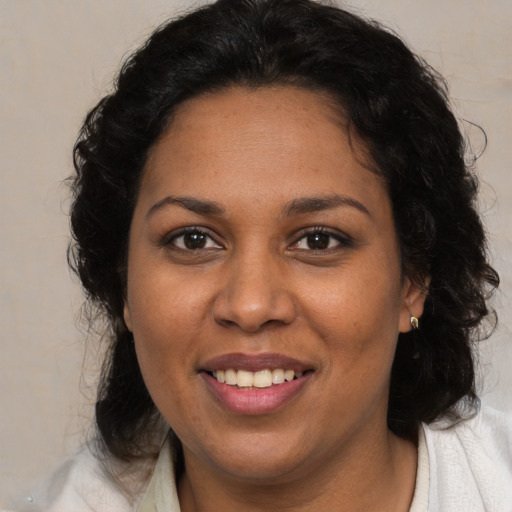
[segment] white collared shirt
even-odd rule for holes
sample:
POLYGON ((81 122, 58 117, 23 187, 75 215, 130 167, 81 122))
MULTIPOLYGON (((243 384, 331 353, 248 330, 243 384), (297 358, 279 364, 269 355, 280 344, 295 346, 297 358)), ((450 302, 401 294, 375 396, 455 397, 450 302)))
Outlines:
MULTIPOLYGON (((448 428, 443 428, 442 422, 431 425, 422 425, 419 432, 418 457, 415 492, 410 512, 512 512, 512 416, 489 408, 483 408, 475 417, 448 428)), ((55 474, 45 492, 31 495, 32 501, 14 508, 20 512, 180 512, 180 508, 174 475, 173 460, 170 441, 165 441, 151 477, 139 493, 130 498, 123 490, 107 477, 90 451, 85 449, 72 458, 55 474)))

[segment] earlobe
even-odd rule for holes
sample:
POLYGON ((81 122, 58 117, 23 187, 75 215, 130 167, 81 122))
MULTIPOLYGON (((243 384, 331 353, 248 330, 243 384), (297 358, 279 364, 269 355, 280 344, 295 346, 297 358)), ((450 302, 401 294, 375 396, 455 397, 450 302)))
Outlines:
POLYGON ((404 293, 399 322, 399 332, 405 333, 410 331, 418 325, 418 321, 423 313, 425 300, 428 294, 428 286, 430 282, 430 278, 426 279, 422 286, 412 282, 409 278, 405 278, 404 287, 404 293))
POLYGON ((124 305, 123 316, 126 326, 130 332, 133 332, 132 325, 131 316, 129 308, 127 303, 125 299, 124 305))

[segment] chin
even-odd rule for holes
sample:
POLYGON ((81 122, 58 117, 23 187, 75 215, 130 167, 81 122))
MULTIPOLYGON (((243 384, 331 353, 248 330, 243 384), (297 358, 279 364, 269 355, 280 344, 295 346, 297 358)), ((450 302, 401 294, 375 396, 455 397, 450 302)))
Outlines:
POLYGON ((281 435, 274 439, 268 439, 267 435, 253 435, 247 439, 234 443, 225 443, 218 444, 222 449, 209 454, 210 461, 221 471, 232 478, 250 483, 271 483, 284 482, 298 472, 303 472, 305 464, 309 464, 310 454, 305 452, 303 440, 295 443, 290 443, 290 436, 286 436, 286 442, 281 435))

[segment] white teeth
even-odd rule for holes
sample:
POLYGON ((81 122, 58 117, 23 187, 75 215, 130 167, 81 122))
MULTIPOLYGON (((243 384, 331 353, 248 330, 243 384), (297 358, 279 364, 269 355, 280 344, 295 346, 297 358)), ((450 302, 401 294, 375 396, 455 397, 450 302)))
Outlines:
POLYGON ((284 374, 284 370, 282 369, 276 369, 272 371, 272 380, 273 384, 280 384, 284 383, 285 379, 284 374))
POLYGON ((259 388, 264 388, 272 386, 272 372, 269 370, 259 371, 254 373, 253 386, 259 388))
POLYGON ((226 371, 225 369, 225 383, 229 385, 236 385, 237 383, 237 373, 235 370, 231 369, 227 369, 226 371))
POLYGON ((236 380, 236 384, 240 387, 252 387, 253 385, 254 378, 253 377, 253 372, 246 371, 242 370, 238 370, 236 380))
POLYGON ((286 381, 292 381, 295 375, 295 372, 292 370, 286 370, 284 373, 284 377, 286 381))
POLYGON ((231 386, 237 386, 240 388, 268 388, 274 385, 282 384, 287 381, 291 381, 302 376, 303 372, 291 370, 277 369, 272 370, 268 369, 254 372, 243 370, 225 369, 227 370, 218 370, 212 372, 213 376, 221 383, 225 383, 231 386))

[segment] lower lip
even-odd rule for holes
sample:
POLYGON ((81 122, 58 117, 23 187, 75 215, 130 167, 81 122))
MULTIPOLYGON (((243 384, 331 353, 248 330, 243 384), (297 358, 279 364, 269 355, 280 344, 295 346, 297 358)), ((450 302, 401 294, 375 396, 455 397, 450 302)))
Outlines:
POLYGON ((221 404, 231 411, 239 414, 252 415, 259 415, 271 413, 282 407, 291 401, 300 393, 312 374, 312 372, 308 372, 298 379, 269 387, 270 388, 250 389, 240 389, 220 382, 216 379, 206 373, 202 372, 201 375, 208 388, 221 404))

